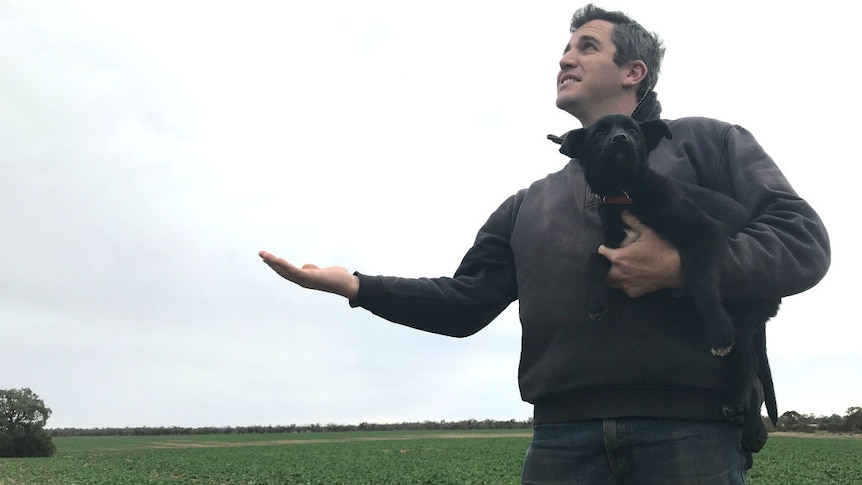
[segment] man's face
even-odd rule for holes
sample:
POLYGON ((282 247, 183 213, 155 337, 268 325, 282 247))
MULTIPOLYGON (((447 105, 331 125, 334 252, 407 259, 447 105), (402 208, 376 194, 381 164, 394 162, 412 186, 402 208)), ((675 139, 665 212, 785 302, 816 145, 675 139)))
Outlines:
POLYGON ((613 59, 617 49, 611 38, 614 25, 608 21, 594 20, 584 24, 573 33, 560 61, 560 71, 557 77, 557 106, 583 120, 582 116, 592 116, 616 102, 623 95, 622 82, 625 76, 626 69, 615 64, 613 59))

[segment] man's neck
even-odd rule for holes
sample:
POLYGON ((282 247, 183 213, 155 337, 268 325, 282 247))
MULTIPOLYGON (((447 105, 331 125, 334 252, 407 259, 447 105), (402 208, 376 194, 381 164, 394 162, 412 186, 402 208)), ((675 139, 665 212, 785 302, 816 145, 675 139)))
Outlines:
POLYGON ((633 91, 630 91, 614 99, 607 99, 603 102, 595 103, 591 106, 585 106, 573 107, 573 110, 566 110, 580 121, 583 127, 587 127, 591 125, 601 117, 610 114, 620 114, 631 115, 638 106, 638 100, 633 91))
POLYGON ((575 114, 581 123, 583 127, 587 127, 591 125, 596 121, 603 116, 611 114, 620 114, 631 115, 637 107, 637 102, 633 99, 627 100, 602 108, 598 108, 589 113, 575 114))

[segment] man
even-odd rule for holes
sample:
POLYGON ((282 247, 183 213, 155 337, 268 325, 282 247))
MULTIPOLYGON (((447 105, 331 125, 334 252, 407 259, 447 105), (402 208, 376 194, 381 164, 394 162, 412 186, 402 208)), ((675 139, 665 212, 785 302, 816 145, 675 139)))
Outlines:
MULTIPOLYGON (((750 457, 741 445, 741 424, 720 413, 728 388, 726 360, 710 355, 690 300, 685 295, 678 252, 672 246, 629 214, 623 218, 640 235, 634 243, 623 249, 598 248, 613 263, 608 283, 618 288, 601 323, 588 322, 584 308, 584 263, 600 244, 601 234, 595 199, 589 191, 577 160, 509 198, 490 216, 452 278, 422 278, 372 277, 337 267, 297 266, 263 251, 262 260, 283 277, 304 287, 336 293, 384 318, 422 330, 458 337, 477 333, 517 298, 523 330, 519 383, 523 400, 534 404, 534 436, 524 462, 522 483, 583 483, 744 484, 750 457)), ((664 140, 650 156, 650 165, 660 172, 720 190, 740 200, 754 215, 748 228, 731 238, 722 273, 722 292, 725 298, 778 298, 807 290, 824 276, 830 261, 828 237, 818 215, 794 191, 775 165, 746 130, 714 120, 700 118, 669 121, 674 139, 664 140)), ((577 117, 585 127, 604 114, 626 113, 640 120, 657 118, 662 110, 653 91, 664 50, 658 38, 625 15, 588 5, 575 13, 557 80, 557 106, 577 117)))

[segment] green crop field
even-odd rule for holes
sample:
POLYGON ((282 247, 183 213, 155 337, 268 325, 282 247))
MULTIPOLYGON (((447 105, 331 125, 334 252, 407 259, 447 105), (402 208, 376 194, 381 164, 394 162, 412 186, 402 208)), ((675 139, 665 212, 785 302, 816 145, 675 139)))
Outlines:
POLYGON ((862 439, 834 437, 820 435, 812 437, 770 436, 765 448, 755 456, 755 465, 749 475, 751 485, 862 485, 862 439))
MULTIPOLYGON (((372 484, 486 484, 493 485, 518 484, 521 464, 530 439, 530 432, 522 430, 497 430, 476 432, 403 431, 327 433, 123 437, 75 437, 53 438, 58 450, 54 458, 0 459, 0 485, 147 484, 209 484, 228 485, 279 484, 361 485, 372 484)), ((836 484, 862 484, 862 439, 812 438, 773 436, 758 457, 750 478, 753 485, 836 484)))

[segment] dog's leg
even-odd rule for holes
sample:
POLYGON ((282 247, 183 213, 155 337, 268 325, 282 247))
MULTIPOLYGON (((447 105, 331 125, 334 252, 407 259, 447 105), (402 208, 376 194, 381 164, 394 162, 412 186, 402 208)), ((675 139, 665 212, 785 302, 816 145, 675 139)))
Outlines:
POLYGON ((758 416, 760 412, 761 402, 765 402, 768 415, 773 425, 777 424, 778 412, 775 391, 766 350, 766 322, 777 313, 780 300, 732 300, 725 303, 725 307, 733 319, 737 334, 737 346, 744 346, 746 360, 741 363, 741 367, 731 367, 733 387, 734 391, 732 401, 738 403, 746 403, 750 401, 750 395, 758 386, 762 391, 762 400, 756 403, 758 416))
POLYGON ((767 441, 768 436, 768 432, 760 416, 760 406, 762 401, 762 397, 759 389, 754 388, 750 395, 743 420, 742 446, 744 451, 751 453, 755 453, 761 450, 767 441))
MULTIPOLYGON (((611 267, 610 261, 599 253, 592 253, 587 261, 585 274, 587 282, 585 304, 588 319, 592 321, 601 321, 607 313, 611 289, 607 286, 607 277, 611 267)), ((620 207, 612 205, 602 205, 598 208, 603 230, 603 244, 608 247, 617 248, 621 246, 630 235, 631 229, 624 225, 621 218, 622 211, 620 207)))
POLYGON ((766 342, 766 322, 771 318, 777 314, 780 300, 772 301, 760 301, 755 303, 757 310, 753 312, 754 318, 753 322, 757 325, 755 332, 752 338, 752 343, 757 363, 757 376, 762 385, 767 413, 773 425, 777 425, 778 415, 777 404, 775 390, 770 367, 767 355, 766 342))
MULTIPOLYGON (((755 326, 748 315, 737 314, 733 320, 736 332, 736 344, 734 350, 727 358, 730 377, 730 399, 723 407, 722 412, 725 416, 730 417, 746 414, 746 419, 749 419, 748 412, 751 405, 751 396, 755 389, 757 374, 758 362, 753 338, 755 330, 755 326)), ((756 402, 758 420, 759 418, 760 399, 756 402)))
POLYGON ((597 253, 592 253, 589 258, 586 267, 586 278, 587 282, 586 289, 586 309, 588 318, 592 321, 600 321, 606 315, 610 290, 607 285, 607 276, 611 266, 610 261, 602 255, 597 253))
POLYGON ((709 261, 680 252, 684 282, 692 297, 699 316, 703 323, 708 345, 713 355, 723 357, 730 353, 733 348, 735 337, 733 322, 721 303, 721 295, 718 287, 717 266, 709 261))
POLYGON ((679 252, 684 284, 692 298, 705 331, 709 348, 713 355, 723 357, 730 353, 734 344, 735 333, 732 319, 723 306, 719 285, 722 258, 726 251, 729 229, 727 225, 708 216, 694 203, 681 203, 673 217, 678 222, 667 229, 666 236, 679 252))
POLYGON ((774 427, 777 423, 777 408, 773 383, 768 361, 766 357, 765 338, 765 325, 767 320, 777 312, 777 302, 746 302, 742 305, 742 313, 736 313, 736 317, 742 322, 740 326, 749 326, 747 331, 739 328, 740 332, 746 332, 748 337, 746 349, 750 356, 750 360, 745 364, 751 367, 746 369, 745 392, 741 398, 746 400, 743 423, 743 447, 752 452, 758 452, 765 443, 768 433, 761 417, 761 406, 765 402, 768 415, 774 427), (771 306, 775 311, 769 310, 771 306))

